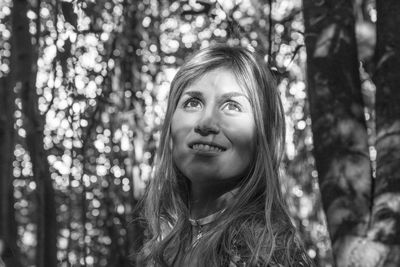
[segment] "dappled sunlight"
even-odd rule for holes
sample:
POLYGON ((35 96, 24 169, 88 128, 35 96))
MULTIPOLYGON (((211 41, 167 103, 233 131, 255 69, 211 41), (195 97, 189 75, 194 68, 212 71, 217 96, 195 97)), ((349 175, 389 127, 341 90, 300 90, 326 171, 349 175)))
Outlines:
POLYGON ((399 221, 400 213, 400 194, 395 191, 393 192, 389 192, 383 193, 379 195, 375 198, 373 214, 372 215, 372 224, 368 232, 368 239, 374 240, 382 242, 386 244, 395 245, 400 245, 397 238, 400 234, 400 225, 399 221))
POLYGON ((342 240, 338 240, 335 245, 334 250, 336 247, 337 253, 337 262, 338 266, 345 266, 368 267, 382 266, 389 252, 389 249, 380 243, 375 242, 356 236, 350 236, 352 235, 346 237, 342 240))
MULTIPOLYGON (((313 95, 307 95, 305 33, 301 1, 276 0, 271 8, 266 1, 237 1, 225 0, 200 3, 193 1, 165 1, 147 0, 132 4, 127 0, 101 1, 40 1, 40 9, 36 9, 36 1, 31 2, 27 16, 30 20, 29 30, 35 38, 39 10, 41 27, 38 49, 36 85, 40 115, 43 119, 44 146, 56 195, 55 200, 59 230, 57 237, 58 259, 62 265, 101 266, 118 266, 129 261, 129 255, 138 249, 146 234, 139 218, 137 204, 143 197, 151 175, 171 82, 183 60, 195 50, 220 42, 244 46, 258 52, 276 74, 285 112, 287 130, 282 182, 293 219, 299 230, 309 254, 319 266, 331 266, 332 258, 327 222, 335 238, 343 223, 354 222, 354 228, 342 230, 356 233, 363 232, 368 221, 369 204, 366 200, 370 193, 369 152, 376 148, 366 142, 367 133, 363 124, 364 110, 361 105, 349 105, 344 94, 340 95, 343 106, 338 105, 329 87, 331 83, 325 73, 320 73, 313 82, 321 89, 313 95), (320 112, 320 119, 311 122, 310 109, 331 105, 330 113, 320 112), (321 130, 323 134, 314 138, 325 146, 322 150, 313 144, 313 130, 321 130), (326 167, 317 173, 313 150, 326 167), (327 220, 323 211, 323 204, 327 209, 327 220), (327 178, 318 182, 318 176, 327 178), (334 157, 330 165, 327 159, 334 157)), ((39 204, 37 197, 39 185, 33 178, 32 159, 26 145, 27 131, 18 86, 14 89, 17 94, 15 117, 16 142, 13 161, 13 183, 18 234, 23 263, 29 266, 34 263, 38 229, 34 217, 39 204)), ((393 218, 397 218, 397 197, 383 192, 375 202, 377 206, 365 250, 355 245, 363 241, 357 237, 338 241, 335 245, 341 247, 345 256, 349 253, 371 254, 371 261, 377 261, 381 251, 393 253, 375 241, 391 242, 393 235, 399 233, 393 218)), ((0 9, 0 79, 10 74, 11 36, 10 20, 12 1, 3 0, 0 9)), ((339 49, 337 42, 347 44, 352 37, 336 23, 326 25, 316 42, 314 57, 319 58, 339 49)), ((390 136, 393 129, 387 129, 387 135, 383 132, 377 133, 380 144, 386 149, 376 154, 377 161, 394 155, 391 150, 399 140, 390 136)), ((337 77, 348 70, 337 69, 337 77)), ((387 188, 386 184, 377 183, 378 188, 387 188)), ((392 163, 391 168, 398 168, 398 164, 392 163)), ((349 81, 342 79, 339 86, 349 81)), ((384 172, 381 166, 377 173, 384 172)))
MULTIPOLYGON (((337 266, 397 266, 399 257, 393 256, 399 248, 386 240, 396 240, 393 236, 397 234, 398 214, 392 210, 400 198, 394 192, 398 192, 397 164, 396 139, 386 143, 382 137, 385 133, 382 121, 389 120, 397 113, 389 101, 382 100, 381 113, 379 103, 380 90, 387 93, 386 100, 396 95, 398 83, 393 81, 394 89, 376 86, 376 103, 375 99, 375 86, 372 81, 372 73, 377 74, 372 68, 380 66, 372 62, 375 38, 375 23, 377 19, 376 12, 391 13, 391 9, 380 2, 382 10, 376 9, 374 1, 359 1, 355 5, 345 1, 330 3, 326 2, 304 1, 305 31, 307 35, 306 44, 308 57, 307 62, 309 94, 314 144, 314 153, 323 203, 332 240, 334 254, 337 266), (382 205, 382 198, 392 204, 382 205), (389 197, 388 191, 394 193, 389 197)), ((394 11, 391 19, 381 14, 381 21, 388 20, 386 27, 393 24, 394 11)), ((384 29, 378 30, 378 42, 385 40, 379 38, 379 34, 389 36, 391 32, 384 29)), ((391 44, 393 39, 387 39, 383 51, 391 44)), ((391 73, 388 67, 381 74, 391 73)))

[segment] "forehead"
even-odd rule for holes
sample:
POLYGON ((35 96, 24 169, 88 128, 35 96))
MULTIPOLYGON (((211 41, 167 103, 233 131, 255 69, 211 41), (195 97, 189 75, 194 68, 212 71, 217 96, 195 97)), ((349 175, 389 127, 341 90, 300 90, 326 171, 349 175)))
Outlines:
POLYGON ((235 73, 231 70, 227 68, 218 68, 207 72, 203 75, 197 79, 184 89, 183 92, 184 93, 188 91, 212 92, 216 94, 222 94, 230 92, 235 92, 243 94, 248 97, 247 89, 244 89, 235 73))

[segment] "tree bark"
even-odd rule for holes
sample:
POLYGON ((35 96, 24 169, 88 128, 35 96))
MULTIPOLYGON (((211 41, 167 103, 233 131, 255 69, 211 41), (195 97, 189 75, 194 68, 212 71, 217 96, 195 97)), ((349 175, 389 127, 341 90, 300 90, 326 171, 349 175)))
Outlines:
POLYGON ((372 173, 369 155, 368 140, 358 67, 357 50, 354 27, 355 23, 353 12, 352 1, 320 0, 322 1, 304 0, 304 14, 306 38, 308 89, 314 145, 314 153, 323 205, 326 215, 336 265, 341 267, 352 266, 376 266, 380 245, 366 239, 367 228, 369 222, 372 173))
POLYGON ((32 46, 32 37, 29 31, 29 21, 26 15, 28 10, 28 1, 24 0, 14 0, 11 17, 12 23, 11 73, 12 81, 11 86, 19 93, 21 98, 24 127, 26 131, 26 143, 31 159, 34 179, 37 185, 36 193, 37 197, 37 236, 36 267, 42 267, 57 266, 57 246, 56 242, 57 236, 56 217, 54 193, 46 152, 43 143, 43 120, 39 114, 38 105, 38 97, 36 91, 36 84, 38 44, 32 46))
MULTIPOLYGON (((128 43, 117 43, 122 53, 121 59, 116 59, 118 66, 121 70, 121 75, 117 78, 120 82, 120 87, 126 90, 132 90, 132 95, 131 100, 124 104, 123 112, 130 113, 128 123, 135 131, 134 135, 136 140, 136 138, 144 140, 144 135, 143 130, 144 126, 142 121, 143 115, 143 109, 141 100, 136 97, 136 92, 142 90, 143 85, 140 77, 141 67, 143 64, 141 57, 137 55, 134 51, 140 48, 139 42, 143 39, 142 34, 143 30, 140 22, 143 15, 139 10, 137 5, 130 5, 125 0, 124 4, 125 16, 125 21, 123 29, 123 35, 127 37, 128 43), (132 88, 127 88, 125 84, 129 84, 132 88)), ((138 205, 139 201, 134 197, 139 190, 137 189, 134 177, 133 166, 138 165, 141 161, 134 152, 136 148, 137 143, 133 140, 134 150, 127 152, 130 154, 128 163, 125 164, 125 170, 131 182, 128 206, 129 214, 126 219, 129 222, 125 224, 127 233, 124 257, 126 259, 131 258, 133 262, 132 266, 138 266, 136 255, 140 250, 143 245, 145 238, 145 230, 141 223, 138 205)), ((158 15, 152 18, 155 22, 152 24, 155 29, 160 29, 155 26, 160 22, 161 7, 164 1, 157 2, 158 15)), ((160 45, 159 35, 155 42, 157 46, 157 54, 162 53, 160 45)), ((110 128, 113 132, 118 125, 113 124, 110 128)))
POLYGON ((9 86, 9 77, 1 77, 0 80, 0 239, 1 245, 0 258, 2 258, 7 266, 22 266, 19 260, 19 249, 17 246, 17 228, 15 218, 13 180, 13 166, 15 139, 14 136, 15 134, 14 129, 15 95, 12 87, 9 86))
POLYGON ((400 19, 399 15, 400 9, 400 2, 393 0, 377 0, 377 41, 375 58, 376 72, 373 78, 376 85, 376 102, 375 106, 376 114, 376 131, 377 135, 376 144, 377 155, 376 162, 376 178, 374 192, 374 202, 371 227, 368 232, 368 237, 373 240, 384 244, 386 256, 383 261, 383 266, 400 266, 400 26, 400 19))

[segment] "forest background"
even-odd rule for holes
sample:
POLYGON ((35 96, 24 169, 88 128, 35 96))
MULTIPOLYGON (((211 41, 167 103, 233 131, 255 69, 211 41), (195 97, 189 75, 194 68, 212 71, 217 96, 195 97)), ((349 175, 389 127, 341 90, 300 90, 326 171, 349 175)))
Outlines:
POLYGON ((134 254, 144 242, 146 232, 139 218, 138 204, 149 181, 170 82, 183 60, 195 50, 220 42, 247 47, 259 53, 276 75, 287 118, 286 155, 282 169, 284 193, 308 253, 318 266, 400 266, 400 89, 400 0, 355 0, 351 1, 317 0, 187 0, 99 1, 85 0, 68 1, 48 0, 0 0, 0 267, 4 263, 8 266, 135 266, 134 254))

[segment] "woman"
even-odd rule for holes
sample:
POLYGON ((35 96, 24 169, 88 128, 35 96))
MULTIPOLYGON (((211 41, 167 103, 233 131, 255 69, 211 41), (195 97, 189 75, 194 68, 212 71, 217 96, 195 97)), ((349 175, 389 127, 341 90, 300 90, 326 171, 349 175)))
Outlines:
POLYGON ((151 237, 142 250, 143 260, 148 266, 311 266, 310 260, 297 240, 296 231, 290 220, 286 206, 281 194, 278 171, 284 143, 284 116, 281 102, 272 76, 254 54, 243 48, 218 45, 201 50, 183 64, 172 81, 164 125, 162 131, 154 174, 146 196, 145 213, 151 237))

